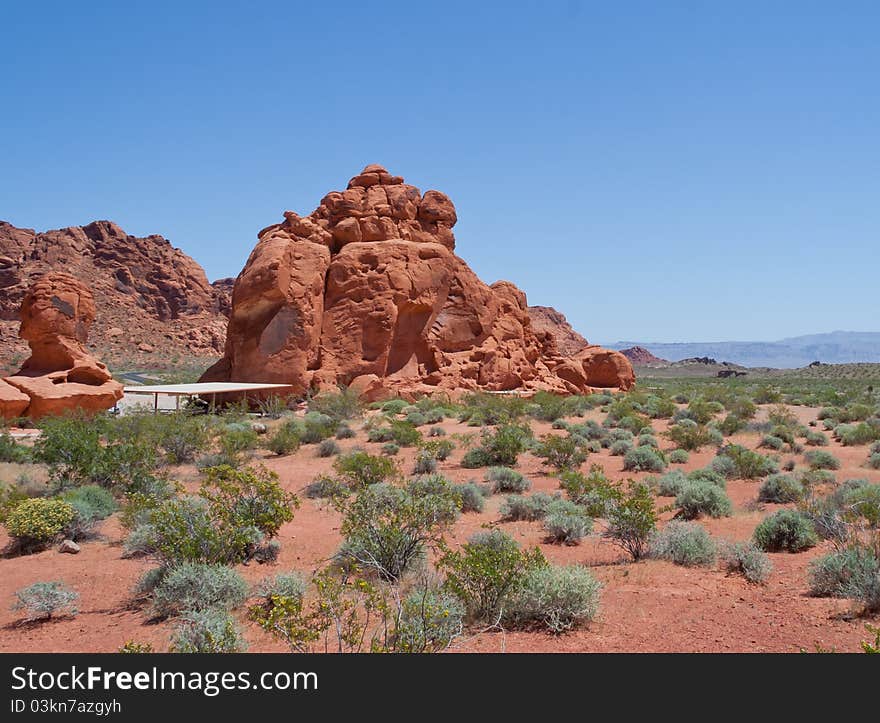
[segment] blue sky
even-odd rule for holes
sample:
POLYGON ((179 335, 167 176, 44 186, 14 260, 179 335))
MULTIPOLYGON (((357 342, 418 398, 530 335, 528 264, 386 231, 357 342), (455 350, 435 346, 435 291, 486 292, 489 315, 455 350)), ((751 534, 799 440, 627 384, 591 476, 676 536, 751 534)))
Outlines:
POLYGON ((590 341, 768 339, 836 329, 878 330, 877 253, 880 224, 880 4, 873 2, 668 2, 402 3, 295 2, 3 3, 4 48, 0 65, 0 219, 39 230, 110 218, 134 235, 162 234, 203 264, 211 278, 238 274, 262 227, 281 220, 285 208, 308 214, 326 191, 340 188, 367 163, 379 162, 421 188, 449 193, 458 208, 457 251, 486 282, 509 278, 527 292, 530 303, 556 306, 590 341))

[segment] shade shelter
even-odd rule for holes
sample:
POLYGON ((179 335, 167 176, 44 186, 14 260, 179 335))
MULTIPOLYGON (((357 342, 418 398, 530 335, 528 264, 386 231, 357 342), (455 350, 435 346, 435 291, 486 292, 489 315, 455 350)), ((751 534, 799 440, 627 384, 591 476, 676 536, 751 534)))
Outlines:
POLYGON ((175 409, 179 409, 181 397, 190 398, 195 397, 208 398, 213 408, 217 394, 237 393, 246 398, 248 393, 269 390, 291 390, 294 385, 284 384, 277 384, 230 382, 207 382, 204 383, 128 386, 124 387, 124 395, 152 395, 154 412, 159 410, 159 397, 164 395, 175 398, 175 409))

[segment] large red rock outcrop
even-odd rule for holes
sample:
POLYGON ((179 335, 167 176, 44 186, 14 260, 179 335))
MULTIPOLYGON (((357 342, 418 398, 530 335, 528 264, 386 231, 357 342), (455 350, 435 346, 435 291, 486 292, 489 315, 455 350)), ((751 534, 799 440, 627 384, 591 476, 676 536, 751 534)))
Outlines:
POLYGON ((660 365, 668 364, 668 361, 658 357, 645 348, 640 346, 636 346, 620 350, 620 353, 629 359, 632 364, 637 366, 660 365))
POLYGON ((593 346, 590 353, 568 358, 559 352, 553 334, 533 330, 525 294, 508 281, 486 286, 454 252, 456 213, 450 198, 438 191, 421 191, 374 164, 350 180, 346 190, 328 193, 314 212, 306 217, 287 211, 284 222, 265 228, 234 286, 224 358, 203 374, 202 381, 279 382, 293 384, 298 391, 346 384, 373 399, 392 392, 408 395, 460 389, 586 391, 593 387, 629 388, 633 383, 632 369, 625 357, 593 346))
MULTIPOLYGON (((89 330, 96 313, 94 299, 88 287, 69 274, 55 272, 41 277, 26 291, 21 306, 20 336, 28 342, 32 353, 17 374, 5 379, 4 383, 27 397, 28 403, 18 412, 34 419, 73 410, 93 412, 111 408, 122 395, 122 385, 114 381, 106 366, 94 358, 85 347, 89 330)), ((0 388, 0 398, 6 397, 4 388, 0 388)))
POLYGON ((0 220, 0 347, 4 352, 0 357, 0 364, 10 365, 13 358, 25 354, 27 347, 18 337, 18 312, 28 287, 38 278, 49 272, 61 271, 87 281, 96 301, 97 313, 90 335, 90 343, 104 358, 131 368, 157 368, 164 360, 186 356, 218 357, 223 349, 231 283, 225 280, 210 284, 201 266, 161 236, 134 237, 110 221, 96 221, 87 225, 40 232, 16 227, 0 220), (138 349, 144 345, 155 350, 148 353, 138 349))
POLYGON ((558 351, 565 356, 573 356, 589 345, 588 341, 571 326, 564 315, 552 307, 538 306, 528 306, 528 311, 533 329, 538 333, 548 333, 553 336, 558 351))

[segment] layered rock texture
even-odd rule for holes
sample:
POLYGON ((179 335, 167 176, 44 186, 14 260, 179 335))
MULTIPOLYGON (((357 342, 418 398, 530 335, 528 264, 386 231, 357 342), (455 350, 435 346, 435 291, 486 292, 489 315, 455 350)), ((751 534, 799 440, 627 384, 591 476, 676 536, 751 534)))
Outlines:
POLYGON ((661 365, 670 363, 668 361, 658 357, 645 348, 640 346, 634 346, 627 349, 620 350, 620 353, 627 357, 633 365, 638 366, 661 365))
POLYGON ((96 313, 94 297, 88 287, 69 274, 54 272, 40 278, 28 288, 21 302, 20 337, 29 343, 31 354, 17 374, 4 379, 0 391, 0 413, 6 417, 25 415, 33 419, 74 410, 92 412, 103 410, 113 406, 122 396, 122 385, 113 381, 107 367, 92 356, 84 346, 96 313))
POLYGON ((151 368, 159 366, 160 359, 186 355, 217 358, 223 350, 231 287, 230 279, 210 283, 200 265, 161 236, 134 237, 110 221, 97 221, 87 225, 42 232, 16 227, 0 220, 0 343, 7 368, 27 354, 27 346, 18 336, 18 312, 27 289, 34 280, 51 271, 63 271, 87 282, 94 294, 97 310, 90 343, 106 359, 117 365, 151 368))
POLYGON ((550 333, 554 338, 558 351, 566 356, 573 356, 589 345, 588 341, 569 324, 564 314, 551 307, 539 306, 529 306, 528 311, 531 321, 532 328, 538 333, 550 333))
POLYGON ((346 190, 328 193, 314 212, 304 217, 288 210, 283 222, 265 228, 234 286, 224 357, 204 374, 201 381, 279 382, 293 384, 299 392, 350 384, 369 399, 395 393, 408 395, 465 389, 583 392, 595 387, 630 388, 634 382, 632 367, 621 354, 588 345, 570 357, 560 352, 552 332, 533 329, 524 292, 505 280, 486 286, 454 252, 456 213, 452 201, 440 191, 421 191, 377 165, 368 166, 350 181, 346 190))

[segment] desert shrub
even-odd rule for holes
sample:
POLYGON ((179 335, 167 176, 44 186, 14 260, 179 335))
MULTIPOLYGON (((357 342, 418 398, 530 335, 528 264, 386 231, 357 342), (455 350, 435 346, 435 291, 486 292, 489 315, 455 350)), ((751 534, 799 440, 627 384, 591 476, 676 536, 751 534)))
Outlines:
POLYGON ((618 488, 609 502, 606 515, 607 527, 603 534, 623 549, 636 561, 642 558, 646 553, 650 536, 656 526, 657 515, 653 496, 648 486, 643 483, 634 483, 630 480, 629 487, 625 492, 618 488))
POLYGON ((650 552, 651 556, 685 566, 710 566, 714 564, 716 556, 716 547, 714 542, 703 526, 695 522, 685 522, 671 521, 662 530, 654 532, 650 541, 650 552))
POLYGON ((722 421, 717 424, 718 430, 725 436, 730 436, 745 429, 747 426, 747 421, 736 414, 730 413, 722 421))
POLYGON ((393 456, 397 455, 400 451, 400 447, 397 443, 389 442, 384 444, 382 448, 382 454, 386 456, 393 456))
POLYGON ((338 455, 341 451, 339 444, 333 439, 328 438, 323 440, 319 444, 317 453, 318 457, 324 458, 338 455))
POLYGON ((675 500, 675 506, 679 509, 677 516, 687 520, 693 520, 705 515, 715 518, 730 516, 732 512, 732 504, 724 489, 705 480, 693 480, 689 479, 681 488, 675 500))
POLYGON ((845 446, 854 446, 868 444, 880 439, 880 421, 876 420, 870 420, 866 422, 864 421, 856 425, 851 426, 839 435, 841 443, 845 446))
POLYGON ((766 448, 778 451, 782 450, 785 445, 785 441, 777 436, 770 435, 766 435, 762 438, 760 446, 766 448))
POLYGON ((326 414, 315 411, 309 411, 304 415, 303 419, 299 421, 300 437, 303 444, 318 444, 324 440, 334 436, 340 420, 326 414))
POLYGON ((129 639, 116 651, 121 654, 146 654, 155 652, 152 644, 139 642, 133 639, 129 639))
POLYGON ((674 497, 678 495, 682 488, 688 481, 688 476, 680 470, 672 470, 658 477, 655 482, 656 486, 657 494, 663 496, 674 497))
POLYGON ((101 442, 102 424, 96 419, 93 423, 87 419, 73 416, 45 417, 41 422, 41 433, 33 448, 34 460, 48 465, 50 477, 54 482, 66 481, 71 485, 86 484, 92 481, 92 471, 97 460, 101 455, 101 442))
POLYGON ((534 451, 535 455, 544 459, 545 463, 559 470, 576 468, 584 462, 587 456, 573 437, 562 437, 558 435, 548 434, 542 437, 540 442, 534 451))
POLYGON ((441 531, 458 513, 460 501, 451 484, 445 481, 442 489, 428 494, 412 494, 410 490, 380 483, 362 488, 355 497, 340 502, 339 507, 343 514, 341 533, 345 539, 343 547, 338 554, 338 560, 347 566, 355 566, 374 572, 386 581, 397 581, 412 565, 416 560, 424 558, 428 546, 439 543, 441 531))
POLYGON ((659 445, 658 441, 654 436, 643 433, 637 438, 637 447, 651 447, 659 449, 659 445))
POLYGON ((282 524, 293 520, 293 509, 299 506, 298 498, 281 487, 276 473, 263 467, 239 470, 226 466, 207 469, 199 494, 208 502, 211 516, 234 537, 238 530, 254 528, 267 537, 276 536, 282 524))
POLYGON ((394 633, 394 649, 398 652, 418 653, 423 652, 435 652, 447 648, 462 631, 464 617, 466 613, 465 606, 457 596, 445 590, 425 585, 414 589, 402 600, 399 617, 394 633))
POLYGON ((22 552, 30 552, 38 550, 55 540, 76 517, 76 511, 74 507, 61 499, 31 498, 18 503, 8 514, 5 525, 9 534, 13 538, 16 548, 22 552))
POLYGON ((852 520, 860 519, 872 528, 880 528, 880 484, 868 484, 866 480, 850 480, 846 482, 863 482, 849 490, 843 487, 839 490, 841 503, 844 510, 845 518, 852 520))
POLYGON ((400 414, 409 404, 405 399, 391 399, 381 404, 381 411, 392 414, 400 414))
POLYGON ((436 472, 437 468, 437 459, 429 452, 425 450, 421 450, 417 455, 414 466, 413 474, 430 474, 436 472))
POLYGON ((437 426, 432 426, 434 427, 429 428, 427 436, 430 437, 441 437, 446 435, 446 431, 441 427, 437 426))
POLYGON ((58 581, 38 582, 15 592, 17 601, 13 606, 12 610, 24 610, 28 621, 48 619, 57 614, 70 615, 76 615, 78 611, 76 603, 79 598, 79 594, 65 586, 63 582, 58 581))
POLYGON ((600 465, 594 464, 587 475, 575 470, 565 470, 560 475, 560 486, 564 489, 569 500, 584 507, 587 514, 591 517, 604 517, 608 506, 615 498, 616 489, 605 474, 603 469, 600 465))
POLYGON ((667 467, 666 462, 658 451, 649 447, 637 447, 627 452, 624 457, 624 469, 631 471, 642 471, 661 472, 667 467))
POLYGON ((218 564, 183 563, 164 570, 159 583, 153 589, 153 611, 157 616, 168 617, 187 611, 215 608, 233 609, 241 606, 247 598, 248 588, 243 578, 232 568, 218 564))
POLYGON ((782 465, 781 469, 786 472, 792 472, 796 467, 796 459, 789 459, 782 465))
POLYGON ((877 452, 870 455, 868 459, 867 466, 872 469, 880 469, 880 452, 877 452))
POLYGON ((543 391, 539 391, 531 398, 528 410, 530 415, 537 420, 552 422, 566 415, 568 411, 566 403, 566 398, 558 395, 543 391))
POLYGON ((799 501, 804 495, 804 487, 801 481, 792 475, 780 474, 776 473, 767 477, 760 487, 758 495, 758 499, 763 502, 779 503, 781 504, 799 501))
POLYGON ((205 500, 196 497, 165 500, 151 512, 150 522, 155 532, 153 544, 155 556, 166 566, 185 562, 222 563, 237 560, 241 554, 241 548, 250 542, 255 542, 252 535, 236 534, 233 539, 215 523, 205 500))
POLYGON ((400 476, 400 472, 395 462, 387 457, 374 456, 360 450, 356 450, 345 454, 338 456, 333 465, 334 470, 347 485, 353 489, 396 479, 400 476))
POLYGON ((698 482, 704 482, 712 484, 721 489, 726 489, 726 479, 718 472, 709 468, 692 470, 691 472, 687 473, 688 480, 698 482))
POLYGON ((755 584, 764 584, 772 571, 772 564, 767 556, 751 542, 741 543, 726 543, 720 546, 720 556, 727 571, 731 573, 741 574, 748 581, 755 584))
POLYGON ((874 551, 867 547, 859 545, 848 545, 848 546, 825 555, 812 562, 809 569, 810 594, 821 597, 863 598, 865 589, 871 587, 871 582, 880 572, 880 561, 874 551))
POLYGON ((164 450, 167 461, 172 464, 181 464, 193 462, 199 454, 207 450, 210 444, 212 435, 209 427, 204 418, 194 416, 185 412, 179 412, 167 415, 154 415, 159 421, 157 440, 158 445, 164 450))
POLYGON ((116 510, 116 503, 111 493, 104 488, 96 485, 86 485, 69 491, 63 494, 61 498, 73 507, 76 513, 75 518, 65 527, 65 535, 76 541, 86 538, 92 531, 97 522, 106 518, 116 510))
POLYGON ((206 609, 197 611, 188 611, 183 614, 172 634, 170 648, 171 652, 180 653, 236 653, 243 652, 247 646, 232 616, 226 609, 206 609))
POLYGON ((559 499, 552 502, 547 508, 543 524, 549 542, 570 545, 576 544, 591 531, 593 522, 582 507, 570 501, 559 499))
POLYGON ((486 477, 493 485, 493 491, 496 493, 521 493, 527 491, 531 486, 530 481, 517 471, 506 467, 491 467, 487 472, 486 477))
POLYGON ((123 557, 128 558, 141 557, 154 553, 156 549, 156 541, 157 535, 155 527, 151 524, 145 522, 136 525, 130 531, 123 543, 123 557))
POLYGON ((733 479, 736 475, 737 471, 737 467, 734 461, 729 457, 720 454, 713 459, 709 466, 710 469, 722 475, 727 479, 733 479))
POLYGON ((806 436, 806 443, 810 446, 827 446, 829 443, 827 436, 823 433, 818 431, 809 431, 806 436))
POLYGON ((230 459, 239 459, 259 446, 259 436, 250 424, 245 422, 234 422, 226 425, 219 437, 218 442, 221 453, 230 459))
POLYGON ((347 485, 340 481, 330 476, 324 475, 320 475, 304 488, 303 493, 307 498, 314 499, 327 499, 339 496, 347 496, 351 491, 347 485))
POLYGON ((671 426, 666 433, 666 436, 681 449, 689 451, 696 451, 712 442, 712 438, 708 429, 704 426, 693 424, 685 424, 681 422, 671 426))
POLYGON ((668 455, 668 459, 670 463, 677 464, 686 464, 689 460, 690 454, 684 449, 676 449, 671 451, 668 455))
POLYGON ((633 444, 631 441, 623 440, 618 440, 611 443, 609 450, 612 456, 624 456, 633 449, 633 444))
POLYGON ((390 426, 379 426, 375 427, 371 427, 367 429, 367 438, 369 442, 376 443, 390 443, 393 439, 393 433, 390 426))
POLYGON ((471 468, 493 466, 505 466, 512 467, 516 465, 518 455, 526 449, 527 442, 531 437, 531 432, 527 426, 512 424, 497 426, 494 432, 483 431, 480 446, 470 450, 466 453, 461 463, 464 468, 471 468))
POLYGON ((552 504, 557 498, 542 492, 538 492, 530 496, 520 495, 509 495, 501 505, 500 512, 503 518, 513 521, 532 521, 544 518, 552 504))
POLYGON ((322 392, 309 400, 308 412, 322 415, 329 418, 338 424, 347 420, 359 418, 363 412, 363 406, 357 393, 347 388, 340 387, 337 392, 322 392))
POLYGON ((415 410, 408 413, 404 420, 415 427, 419 427, 428 423, 427 417, 419 411, 415 410))
POLYGON ((470 617, 475 620, 496 621, 506 607, 510 597, 523 588, 530 572, 535 569, 547 566, 546 559, 537 548, 531 551, 522 551, 516 541, 499 529, 475 534, 458 551, 448 551, 439 559, 438 566, 446 575, 445 586, 463 602, 470 617))
POLYGON ((509 606, 504 613, 503 619, 513 628, 536 628, 545 629, 554 634, 560 634, 593 620, 598 612, 601 585, 586 568, 578 565, 561 566, 537 566, 529 571, 520 587, 512 594, 509 606))
POLYGON ((840 468, 840 461, 830 453, 824 450, 811 450, 804 455, 804 458, 812 470, 824 469, 829 470, 835 470, 840 468))
POLYGON ((666 419, 672 417, 677 408, 675 403, 672 399, 651 395, 648 400, 645 406, 645 412, 653 419, 666 419))
POLYGON ((307 584, 299 572, 280 573, 263 579, 254 587, 254 594, 258 597, 268 599, 274 596, 279 597, 288 597, 302 600, 307 590, 307 584))
POLYGON ((409 447, 418 446, 422 441, 422 435, 413 423, 407 421, 393 420, 390 423, 390 440, 380 440, 383 441, 391 441, 395 442, 402 447, 409 447))
POLYGON ((717 468, 713 460, 711 467, 729 479, 757 479, 778 472, 778 464, 772 459, 739 445, 728 445, 722 449, 720 456, 727 458, 730 462, 719 462, 717 468))
POLYGON ((487 490, 474 483, 467 483, 456 486, 456 490, 461 499, 461 511, 465 513, 468 512, 482 512, 485 504, 485 498, 487 490))
POLYGON ((439 461, 445 461, 455 448, 455 444, 451 440, 443 439, 437 439, 425 442, 421 445, 421 449, 429 454, 439 461))
POLYGON ((355 437, 355 433, 353 429, 348 425, 344 423, 340 423, 336 428, 335 437, 337 440, 348 439, 355 437))
POLYGON ((18 444, 11 435, 5 432, 0 432, 0 462, 11 463, 25 463, 31 461, 31 451, 28 447, 18 444))
POLYGON ((786 551, 791 552, 799 552, 813 547, 818 541, 818 536, 811 520, 801 512, 793 510, 779 510, 759 523, 754 532, 753 537, 756 546, 762 550, 770 552, 786 551))

